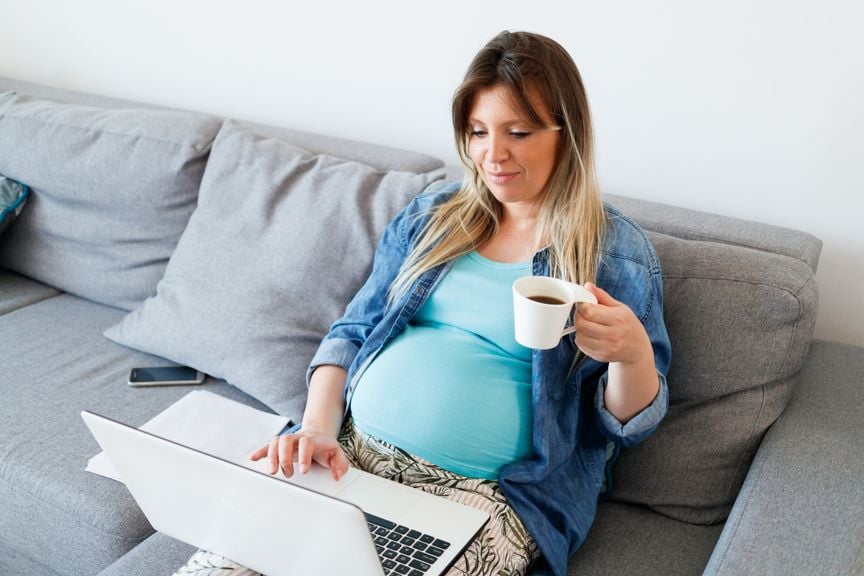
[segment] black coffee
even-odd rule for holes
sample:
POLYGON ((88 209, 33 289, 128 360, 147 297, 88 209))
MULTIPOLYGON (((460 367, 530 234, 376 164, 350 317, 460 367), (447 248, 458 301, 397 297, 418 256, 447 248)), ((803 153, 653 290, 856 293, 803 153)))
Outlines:
POLYGON ((528 298, 529 300, 545 304, 556 305, 564 304, 567 302, 558 298, 547 296, 532 296, 528 298))

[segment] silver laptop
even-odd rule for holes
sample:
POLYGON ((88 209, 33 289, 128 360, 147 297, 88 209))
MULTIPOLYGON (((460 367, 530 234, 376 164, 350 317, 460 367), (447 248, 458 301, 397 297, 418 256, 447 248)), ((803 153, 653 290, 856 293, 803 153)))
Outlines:
POLYGON ((352 468, 340 481, 333 481, 328 470, 316 464, 306 475, 295 474, 291 479, 265 474, 266 459, 247 467, 204 453, 84 410, 82 417, 154 529, 177 539, 225 557, 268 576, 305 576, 343 574, 378 576, 391 574, 434 575, 443 574, 488 519, 489 514, 352 468))

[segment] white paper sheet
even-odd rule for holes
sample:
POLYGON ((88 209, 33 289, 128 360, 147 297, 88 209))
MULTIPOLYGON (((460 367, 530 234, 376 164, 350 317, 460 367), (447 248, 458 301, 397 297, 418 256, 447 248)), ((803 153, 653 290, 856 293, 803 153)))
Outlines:
MULTIPOLYGON (((249 454, 281 431, 288 422, 288 418, 263 412, 205 390, 197 390, 189 393, 142 426, 141 429, 164 438, 245 466, 255 468, 259 466, 249 460, 249 454)), ((123 482, 103 451, 89 460, 84 470, 123 482)))

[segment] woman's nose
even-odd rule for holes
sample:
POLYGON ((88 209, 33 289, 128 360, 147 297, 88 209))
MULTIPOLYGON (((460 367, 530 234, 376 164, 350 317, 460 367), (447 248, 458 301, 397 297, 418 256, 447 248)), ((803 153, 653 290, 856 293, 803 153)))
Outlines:
POLYGON ((507 159, 509 153, 505 142, 501 137, 492 135, 490 134, 487 141, 488 143, 486 158, 488 162, 495 164, 500 163, 507 159))

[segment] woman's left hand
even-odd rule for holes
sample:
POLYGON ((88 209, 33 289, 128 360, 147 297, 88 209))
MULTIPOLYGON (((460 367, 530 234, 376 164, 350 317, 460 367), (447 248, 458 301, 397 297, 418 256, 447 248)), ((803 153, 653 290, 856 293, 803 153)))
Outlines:
POLYGON ((599 361, 609 363, 608 378, 604 398, 605 406, 621 423, 625 423, 651 403, 659 392, 659 382, 655 366, 651 341, 643 325, 627 305, 614 299, 607 292, 589 283, 584 286, 597 297, 598 304, 580 304, 574 316, 574 324, 576 328, 576 345, 587 355, 599 361))
POLYGON ((598 301, 596 305, 583 303, 579 304, 574 315, 574 325, 576 329, 575 340, 578 347, 587 355, 596 360, 609 363, 618 362, 625 364, 632 364, 647 361, 646 354, 654 361, 650 340, 644 327, 629 307, 625 304, 616 300, 605 291, 589 282, 584 286, 595 295, 598 301))

